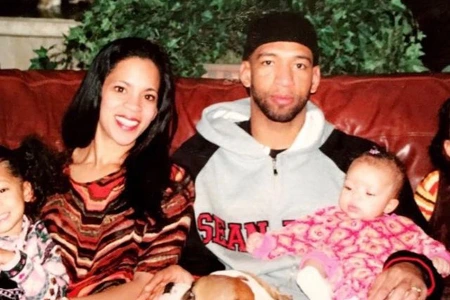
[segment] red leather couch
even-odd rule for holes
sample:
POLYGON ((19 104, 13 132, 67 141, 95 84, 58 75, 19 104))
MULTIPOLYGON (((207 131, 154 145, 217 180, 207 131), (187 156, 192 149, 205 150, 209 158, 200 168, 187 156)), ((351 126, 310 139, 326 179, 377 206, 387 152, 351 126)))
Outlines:
MULTIPOLYGON (((427 152, 427 148, 436 129, 438 108, 444 100, 450 97, 450 74, 421 75, 371 76, 360 77, 342 76, 323 78, 317 93, 312 96, 312 101, 318 104, 324 111, 327 119, 345 132, 364 137, 386 146, 388 150, 395 152, 406 164, 413 189, 424 175, 432 169, 427 152)), ((0 70, 0 144, 16 147, 24 136, 33 133, 37 133, 50 143, 61 149, 60 124, 63 113, 74 94, 84 74, 79 71, 34 71, 0 70)), ((210 104, 220 101, 229 101, 246 96, 246 91, 238 81, 203 79, 184 79, 177 79, 176 103, 179 114, 179 126, 171 149, 175 149, 195 132, 195 124, 199 119, 203 108, 210 104)))

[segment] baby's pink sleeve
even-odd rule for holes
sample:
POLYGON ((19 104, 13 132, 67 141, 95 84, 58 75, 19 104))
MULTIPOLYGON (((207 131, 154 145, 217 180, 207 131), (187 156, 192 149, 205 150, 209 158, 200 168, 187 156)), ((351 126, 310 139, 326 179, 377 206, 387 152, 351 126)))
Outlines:
MULTIPOLYGON (((416 233, 416 239, 412 239, 411 251, 427 256, 431 260, 438 257, 446 260, 449 265, 450 263, 450 254, 442 243, 432 238, 426 234, 423 230, 410 220, 405 221, 405 225, 409 231, 416 233)), ((448 276, 449 274, 440 274, 444 277, 448 276)))
POLYGON ((316 214, 298 219, 290 223, 286 226, 274 231, 263 234, 258 232, 250 234, 247 243, 247 251, 254 256, 261 259, 271 259, 285 255, 296 255, 301 256, 321 246, 322 242, 329 234, 323 225, 323 209, 316 214), (316 234, 320 231, 319 235, 316 234))

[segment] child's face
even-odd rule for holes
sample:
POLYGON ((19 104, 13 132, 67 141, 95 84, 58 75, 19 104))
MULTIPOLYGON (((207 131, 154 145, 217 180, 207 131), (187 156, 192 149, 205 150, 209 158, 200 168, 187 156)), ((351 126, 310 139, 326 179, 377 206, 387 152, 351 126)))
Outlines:
POLYGON ((0 236, 9 236, 18 235, 21 230, 22 223, 25 206, 25 202, 31 201, 31 194, 30 196, 31 187, 28 182, 22 182, 20 178, 13 176, 7 166, 7 162, 2 162, 0 165, 0 236))
POLYGON ((395 179, 392 171, 387 166, 370 164, 366 162, 361 162, 355 161, 349 168, 340 197, 339 202, 339 206, 350 218, 369 220, 380 216, 385 213, 389 213, 394 210, 398 202, 393 197, 396 185, 394 181, 395 179))

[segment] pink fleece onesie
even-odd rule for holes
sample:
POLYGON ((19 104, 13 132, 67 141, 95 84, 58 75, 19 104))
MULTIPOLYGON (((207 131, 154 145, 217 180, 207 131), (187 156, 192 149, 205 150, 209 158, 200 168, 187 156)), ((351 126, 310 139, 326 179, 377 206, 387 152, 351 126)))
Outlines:
MULTIPOLYGON (((387 215, 371 220, 352 219, 337 207, 333 206, 318 210, 315 214, 301 218, 278 230, 264 234, 254 233, 250 235, 247 244, 247 251, 256 257, 263 259, 272 259, 282 255, 293 255, 302 256, 303 260, 311 258, 319 259, 323 263, 333 290, 333 299, 343 300, 357 297, 357 299, 367 299, 368 290, 377 275, 382 271, 383 265, 389 255, 400 250, 407 250, 425 255, 430 258, 441 257, 450 263, 450 255, 442 244, 429 237, 410 219, 393 214, 387 215), (316 255, 319 250, 322 254, 316 255)), ((445 276, 449 274, 440 274, 445 276)))

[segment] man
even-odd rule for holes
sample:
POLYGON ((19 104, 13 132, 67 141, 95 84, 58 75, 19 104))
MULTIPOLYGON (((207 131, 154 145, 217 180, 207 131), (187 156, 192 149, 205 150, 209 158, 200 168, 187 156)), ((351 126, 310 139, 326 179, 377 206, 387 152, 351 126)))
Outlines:
MULTIPOLYGON (((180 264, 195 275, 203 275, 223 267, 253 272, 296 299, 305 299, 297 285, 296 280, 299 258, 283 257, 275 260, 263 262, 253 258, 245 252, 245 242, 247 235, 256 230, 263 232, 280 228, 290 221, 328 205, 335 205, 351 158, 375 146, 372 142, 342 133, 326 121, 321 110, 309 101, 309 96, 317 90, 320 82, 319 52, 314 28, 301 14, 284 12, 267 14, 250 24, 240 71, 240 78, 244 86, 249 89, 250 98, 212 105, 204 110, 202 118, 197 126, 198 133, 184 143, 174 155, 175 161, 187 168, 195 178, 196 200, 194 209, 196 221, 180 264)), ((408 253, 397 253, 388 263, 390 267, 377 279, 372 289, 371 299, 397 299, 425 299, 427 292, 433 292, 434 278, 433 268, 425 258, 408 253)), ((406 205, 396 211, 415 219, 421 226, 425 223, 413 201, 410 187, 405 188, 406 205)))

